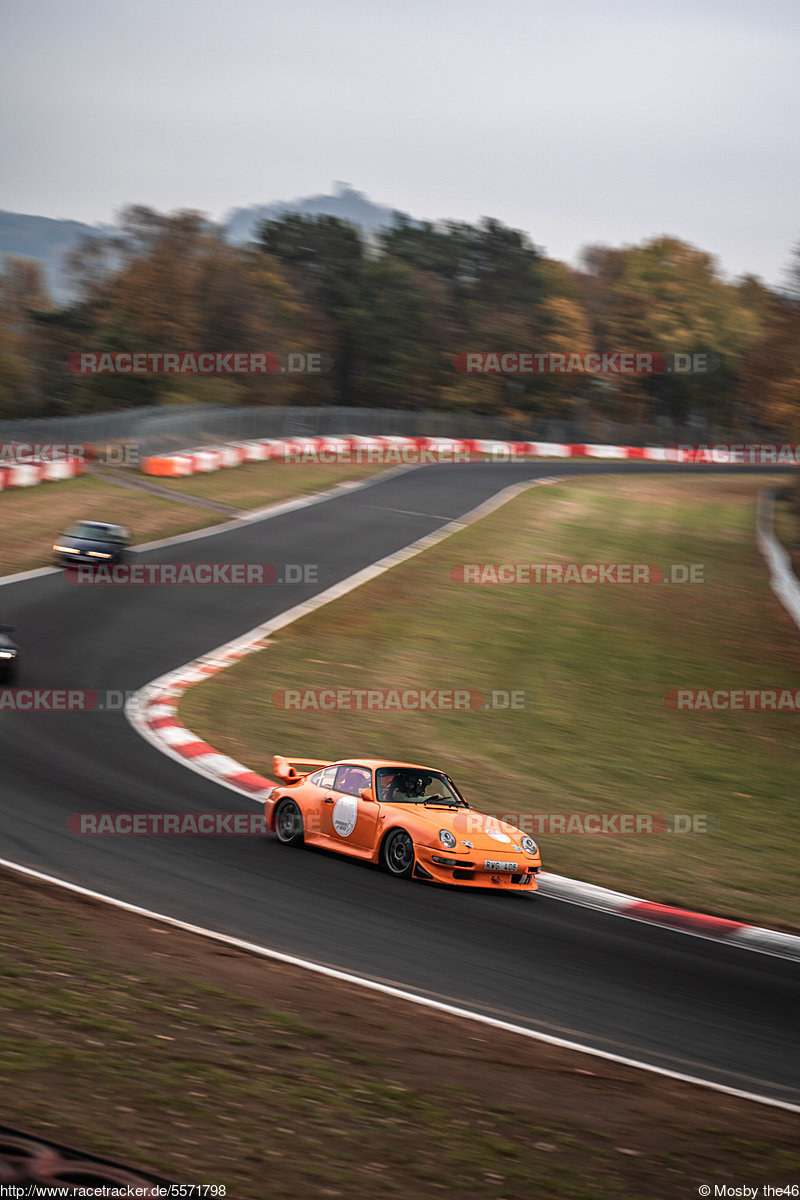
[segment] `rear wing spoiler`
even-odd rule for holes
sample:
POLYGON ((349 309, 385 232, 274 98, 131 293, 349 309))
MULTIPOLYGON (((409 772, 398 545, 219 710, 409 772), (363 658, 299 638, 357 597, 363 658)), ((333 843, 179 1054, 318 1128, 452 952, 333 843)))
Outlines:
POLYGON ((297 783, 307 775, 318 769, 331 765, 331 760, 319 760, 303 757, 288 757, 275 755, 273 759, 273 772, 278 779, 287 784, 297 783), (308 768, 308 770, 298 770, 298 768, 308 768))

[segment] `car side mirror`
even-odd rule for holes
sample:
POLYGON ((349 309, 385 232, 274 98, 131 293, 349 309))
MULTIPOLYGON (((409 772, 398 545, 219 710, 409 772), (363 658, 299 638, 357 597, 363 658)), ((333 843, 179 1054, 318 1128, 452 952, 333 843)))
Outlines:
POLYGON ((375 802, 375 797, 372 788, 366 787, 368 788, 361 788, 360 795, 363 800, 370 802, 375 802))

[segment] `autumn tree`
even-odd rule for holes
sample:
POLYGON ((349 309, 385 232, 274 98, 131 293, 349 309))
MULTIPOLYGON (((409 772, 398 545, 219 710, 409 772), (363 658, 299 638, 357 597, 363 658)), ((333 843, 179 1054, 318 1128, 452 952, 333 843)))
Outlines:
POLYGON ((766 310, 761 337, 751 346, 742 363, 739 398, 751 419, 771 427, 794 442, 800 442, 800 242, 794 247, 786 277, 786 292, 771 294, 766 310))
POLYGON ((7 416, 39 415, 42 405, 41 373, 46 358, 36 318, 52 312, 53 304, 43 275, 41 263, 36 260, 7 255, 0 280, 0 415, 7 416))
POLYGON ((735 421, 734 395, 738 361, 760 334, 768 292, 751 279, 737 284, 724 281, 714 257, 676 238, 663 236, 638 245, 620 248, 590 247, 583 253, 583 291, 597 350, 664 354, 706 354, 716 368, 708 373, 673 373, 616 378, 616 402, 621 414, 634 421, 663 417, 683 423, 691 415, 699 415, 716 422, 735 421))

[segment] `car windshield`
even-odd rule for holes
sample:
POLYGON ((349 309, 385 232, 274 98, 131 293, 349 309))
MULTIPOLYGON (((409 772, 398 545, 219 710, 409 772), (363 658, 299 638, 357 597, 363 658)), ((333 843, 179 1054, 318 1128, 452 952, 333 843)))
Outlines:
POLYGON ((126 540, 124 532, 120 527, 84 521, 75 523, 66 533, 69 537, 115 543, 122 543, 126 540))
POLYGON ((376 770, 377 798, 385 803, 399 803, 420 804, 440 802, 461 807, 467 807, 466 802, 450 779, 441 772, 401 767, 384 767, 376 770))

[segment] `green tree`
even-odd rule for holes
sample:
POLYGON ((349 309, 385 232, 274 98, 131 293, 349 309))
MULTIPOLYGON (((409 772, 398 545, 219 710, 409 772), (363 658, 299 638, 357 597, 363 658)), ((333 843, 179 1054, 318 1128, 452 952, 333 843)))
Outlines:
MULTIPOLYGON (((304 347, 307 351, 326 353, 334 359, 332 378, 335 400, 341 404, 352 403, 354 398, 354 375, 356 367, 358 314, 361 302, 364 249, 359 233, 352 225, 334 217, 290 214, 280 219, 264 222, 259 234, 259 244, 263 252, 284 265, 290 279, 310 309, 318 308, 330 323, 331 338, 328 344, 304 347)), ((318 319, 313 322, 320 331, 324 322, 318 319)))

